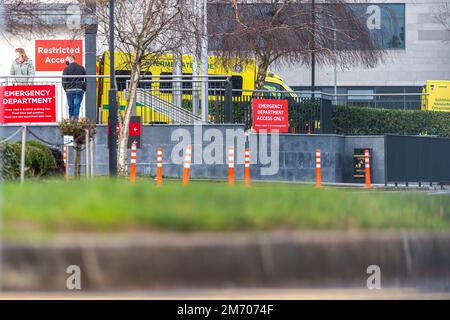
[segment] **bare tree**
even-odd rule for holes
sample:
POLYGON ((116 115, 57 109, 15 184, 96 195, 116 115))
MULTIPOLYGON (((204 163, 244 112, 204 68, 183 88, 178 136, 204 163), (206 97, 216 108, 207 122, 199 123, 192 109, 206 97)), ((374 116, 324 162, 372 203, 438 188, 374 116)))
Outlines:
MULTIPOLYGON (((120 129, 118 139, 117 157, 118 161, 118 175, 123 176, 127 175, 127 148, 129 133, 129 125, 131 116, 136 104, 136 95, 142 70, 146 70, 163 54, 170 53, 180 46, 180 37, 176 36, 179 30, 183 0, 117 0, 116 4, 114 28, 116 51, 123 53, 124 63, 121 67, 131 71, 125 110, 118 113, 120 129)), ((96 15, 98 19, 98 33, 107 39, 108 30, 109 12, 106 1, 97 2, 96 15)))
POLYGON ((255 88, 262 89, 269 66, 280 61, 292 63, 299 62, 307 65, 311 64, 311 54, 315 53, 317 64, 326 64, 337 63, 341 65, 358 64, 373 68, 382 57, 382 51, 377 49, 362 21, 351 9, 344 0, 329 0, 317 1, 313 7, 313 0, 259 0, 247 1, 229 0, 225 1, 221 0, 212 5, 208 13, 209 33, 218 55, 232 57, 239 57, 243 59, 255 58, 258 69, 255 88))
POLYGON ((440 5, 436 11, 435 10, 434 16, 437 22, 441 24, 448 31, 450 31, 450 4, 448 3, 444 3, 440 5))
POLYGON ((75 39, 84 36, 86 29, 96 24, 95 15, 91 14, 90 7, 98 1, 92 0, 73 0, 69 1, 47 0, 0 0, 0 37, 12 43, 15 39, 26 40, 31 40, 38 36, 44 38, 49 36, 53 36, 56 29, 62 26, 67 27, 67 36, 75 39))
MULTIPOLYGON (((42 1, 36 0, 0 0, 0 37, 1 37, 7 40, 12 37, 31 38, 31 34, 45 34, 51 32, 52 28, 51 24, 49 24, 43 12, 43 6, 42 1)), ((50 1, 46 5, 50 5, 50 1)))

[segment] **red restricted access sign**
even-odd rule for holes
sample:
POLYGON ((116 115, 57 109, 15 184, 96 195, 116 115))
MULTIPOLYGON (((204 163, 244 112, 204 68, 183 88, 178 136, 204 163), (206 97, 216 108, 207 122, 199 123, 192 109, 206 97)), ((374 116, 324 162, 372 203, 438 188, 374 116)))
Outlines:
POLYGON ((29 123, 56 122, 56 110, 55 85, 19 85, 17 86, 0 86, 0 123, 29 123))
POLYGON ((288 132, 288 100, 266 99, 252 99, 253 121, 253 128, 256 132, 263 131, 269 132, 276 131, 281 133, 288 132))
POLYGON ((65 61, 66 56, 70 54, 74 55, 78 64, 83 65, 83 40, 35 40, 35 53, 36 71, 63 71, 66 66, 65 61))

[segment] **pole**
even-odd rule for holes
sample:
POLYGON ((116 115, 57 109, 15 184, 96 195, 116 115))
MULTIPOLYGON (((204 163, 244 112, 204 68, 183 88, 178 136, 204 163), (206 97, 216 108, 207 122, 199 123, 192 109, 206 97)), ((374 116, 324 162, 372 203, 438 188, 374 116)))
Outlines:
POLYGON ((245 151, 245 173, 244 171, 245 179, 245 185, 249 187, 250 185, 250 152, 249 148, 246 148, 245 151))
POLYGON ((114 0, 109 0, 109 9, 110 13, 109 20, 109 46, 110 68, 110 79, 109 102, 108 129, 109 128, 108 142, 109 152, 109 174, 114 177, 117 176, 117 137, 116 133, 117 115, 117 93, 115 79, 115 70, 114 47, 115 49, 114 40, 114 0))
POLYGON ((131 148, 131 153, 130 172, 130 182, 131 184, 135 184, 136 176, 136 166, 137 154, 136 156, 137 150, 137 145, 136 141, 133 141, 131 148))
POLYGON ((315 65, 316 61, 315 52, 315 24, 316 20, 315 13, 315 0, 312 0, 311 15, 312 13, 312 43, 311 64, 311 84, 312 98, 315 98, 315 93, 314 95, 315 89, 315 65))
POLYGON ((181 108, 182 106, 182 82, 176 80, 180 80, 180 76, 182 75, 182 50, 178 48, 174 54, 174 61, 173 74, 176 76, 173 85, 173 102, 177 107, 181 108))
POLYGON ((199 60, 197 54, 198 53, 194 53, 193 58, 193 67, 192 65, 193 71, 193 86, 192 84, 193 92, 192 94, 193 98, 193 114, 196 116, 200 115, 199 114, 199 91, 200 89, 198 84, 199 74, 199 60))
POLYGON ((225 108, 224 113, 225 123, 232 123, 232 84, 229 78, 226 81, 225 88, 224 107, 225 108))
POLYGON ((202 25, 203 29, 201 41, 201 72, 202 78, 201 87, 201 102, 202 122, 208 122, 209 118, 208 117, 209 113, 208 106, 208 74, 208 45, 207 22, 207 0, 203 0, 202 9, 202 25))
POLYGON ((184 162, 183 179, 182 182, 183 185, 188 185, 189 183, 190 173, 191 157, 192 153, 192 149, 191 145, 189 145, 185 147, 184 162))
POLYGON ((316 151, 316 186, 317 188, 321 188, 322 186, 321 165, 321 152, 318 148, 316 151))
POLYGON ((90 146, 90 175, 93 180, 94 174, 94 137, 93 137, 89 144, 90 146))
POLYGON ((68 180, 68 146, 66 145, 64 145, 63 157, 64 163, 64 169, 65 171, 64 175, 66 180, 68 180))
MULTIPOLYGON (((335 58, 334 65, 334 100, 336 106, 337 104, 337 62, 336 58, 335 58)), ((334 30, 334 45, 335 57, 336 57, 336 48, 337 50, 336 41, 337 41, 336 30, 334 30)))
POLYGON ((157 148, 157 178, 156 176, 157 182, 157 186, 161 186, 162 184, 162 148, 157 148))
POLYGON ((365 150, 364 159, 365 157, 365 188, 370 189, 371 187, 371 183, 370 164, 370 159, 369 150, 365 150))
POLYGON ((20 180, 21 183, 24 183, 25 171, 25 163, 26 145, 26 130, 27 132, 26 126, 23 126, 22 133, 21 155, 20 180))
POLYGON ((234 146, 229 146, 228 149, 228 182, 230 186, 233 186, 235 181, 234 174, 234 146))
MULTIPOLYGON (((193 114, 198 117, 199 114, 199 93, 200 87, 198 83, 199 77, 199 63, 200 59, 199 54, 199 37, 195 36, 193 55, 192 73, 193 77, 193 81, 192 86, 193 90, 192 94, 193 98, 193 114)), ((199 22, 200 15, 200 11, 199 0, 193 0, 194 16, 195 21, 194 34, 197 34, 199 22)))
POLYGON ((90 154, 89 148, 90 150, 89 143, 89 132, 87 128, 85 131, 85 171, 86 179, 89 179, 89 171, 90 173, 89 164, 90 163, 89 156, 89 152, 90 154))

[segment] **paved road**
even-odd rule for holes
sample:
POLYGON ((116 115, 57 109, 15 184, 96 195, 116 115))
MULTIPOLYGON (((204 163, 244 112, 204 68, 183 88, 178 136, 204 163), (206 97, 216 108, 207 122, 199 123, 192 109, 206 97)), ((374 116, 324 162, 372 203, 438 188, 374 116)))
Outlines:
POLYGON ((214 300, 218 299, 223 300, 237 300, 241 299, 246 300, 268 300, 272 299, 291 300, 312 300, 329 299, 333 300, 348 299, 385 299, 389 300, 402 299, 450 299, 450 292, 446 292, 429 290, 422 290, 414 288, 391 288, 387 289, 376 290, 358 289, 232 289, 188 290, 172 290, 140 292, 115 292, 101 293, 79 292, 47 293, 6 293, 0 294, 0 299, 25 299, 29 300, 40 299, 103 299, 126 300, 130 299, 149 300, 191 300, 214 300))

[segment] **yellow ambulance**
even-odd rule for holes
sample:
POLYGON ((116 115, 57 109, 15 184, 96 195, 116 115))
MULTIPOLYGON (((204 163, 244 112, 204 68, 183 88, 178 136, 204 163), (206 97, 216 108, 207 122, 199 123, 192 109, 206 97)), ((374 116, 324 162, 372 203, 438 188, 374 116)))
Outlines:
MULTIPOLYGON (((227 59, 224 64, 222 58, 213 56, 208 56, 208 75, 220 76, 230 75, 233 91, 233 100, 239 99, 240 96, 251 96, 255 86, 255 81, 257 72, 257 68, 254 60, 250 60, 242 63, 237 59, 227 59)), ((162 56, 148 64, 145 63, 141 73, 153 81, 143 81, 139 83, 140 88, 150 90, 153 95, 157 95, 161 98, 167 101, 172 101, 172 81, 170 77, 172 74, 174 62, 173 55, 168 54, 162 56)), ((296 95, 290 87, 284 82, 282 78, 268 71, 265 84, 264 89, 271 91, 267 96, 278 97, 281 95, 287 95, 291 97, 296 97, 296 95)), ((106 123, 108 118, 108 91, 110 87, 110 82, 109 78, 104 78, 99 80, 98 87, 98 95, 97 106, 100 112, 102 123, 106 123)), ((221 83, 219 78, 212 78, 209 82, 209 100, 223 99, 223 79, 221 83), (218 79, 215 83, 214 79, 218 79)), ((126 66, 126 62, 127 54, 115 52, 115 63, 116 75, 121 75, 126 76, 130 75, 130 70, 126 66)), ((120 110, 124 110, 126 102, 124 94, 127 84, 127 78, 122 78, 118 77, 116 80, 118 89, 118 101, 120 110)), ((100 58, 97 64, 98 74, 103 75, 109 75, 109 53, 105 52, 100 58)), ((192 73, 192 56, 188 55, 182 55, 182 73, 187 79, 191 79, 192 73)), ((187 100, 192 99, 192 82, 187 81, 182 83, 182 100, 187 100)), ((158 117, 146 116, 142 113, 149 113, 155 112, 148 108, 144 108, 137 100, 137 108, 136 113, 143 116, 143 121, 145 124, 145 119, 154 119, 158 117)), ((171 123, 170 119, 165 119, 165 121, 171 123)), ((159 119, 164 118, 160 116, 159 119)))
POLYGON ((450 112, 450 81, 436 80, 429 80, 423 90, 422 101, 422 110, 429 111, 437 111, 450 112))

